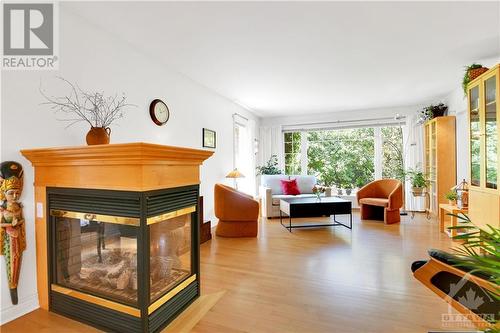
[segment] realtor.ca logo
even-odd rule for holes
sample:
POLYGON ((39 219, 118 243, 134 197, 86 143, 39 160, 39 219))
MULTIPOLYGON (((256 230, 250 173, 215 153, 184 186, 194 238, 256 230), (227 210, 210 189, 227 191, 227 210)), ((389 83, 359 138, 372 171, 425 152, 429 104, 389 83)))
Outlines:
POLYGON ((489 326, 488 323, 496 323, 498 314, 498 303, 489 290, 483 289, 480 285, 476 285, 470 282, 471 273, 466 273, 458 282, 449 284, 449 291, 444 299, 449 303, 448 308, 448 313, 442 313, 442 326, 447 328, 466 329, 472 329, 476 328, 485 329, 489 326), (456 301, 462 306, 469 310, 469 314, 455 313, 452 309, 452 300, 456 301))
POLYGON ((2 69, 26 70, 33 69, 37 69, 54 70, 58 68, 57 43, 56 33, 57 31, 57 9, 55 3, 3 3, 3 38, 2 69))

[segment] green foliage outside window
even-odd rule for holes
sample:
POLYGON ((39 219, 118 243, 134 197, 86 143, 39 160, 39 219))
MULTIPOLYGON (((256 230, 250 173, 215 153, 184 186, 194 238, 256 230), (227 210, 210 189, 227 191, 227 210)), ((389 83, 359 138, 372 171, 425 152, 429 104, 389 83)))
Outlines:
POLYGON ((392 178, 404 181, 405 177, 404 162, 402 138, 402 131, 401 127, 383 127, 381 130, 383 150, 382 178, 392 178))
POLYGON ((496 189, 498 185, 497 182, 498 156, 497 147, 497 140, 498 136, 497 129, 497 121, 487 121, 485 125, 486 131, 486 187, 496 189))
MULTIPOLYGON (((301 158, 307 158, 308 174, 317 176, 320 184, 330 187, 334 186, 345 189, 361 187, 374 180, 375 167, 374 163, 375 151, 375 128, 352 128, 348 129, 342 129, 302 132, 292 132, 284 134, 285 148, 285 174, 301 174, 301 158), (302 135, 307 141, 307 155, 302 157, 301 144, 302 135)), ((380 129, 382 144, 382 173, 384 178, 395 178, 403 181, 405 177, 403 159, 402 132, 400 127, 385 127, 380 129)))
POLYGON ((285 173, 288 175, 296 175, 301 173, 301 132, 290 132, 284 134, 285 148, 285 173))
POLYGON ((319 131, 307 132, 309 146, 307 154, 308 158, 308 173, 318 175, 320 182, 326 186, 330 186, 334 185, 340 188, 346 188, 361 187, 374 179, 374 132, 373 128, 356 128, 350 129, 319 131))

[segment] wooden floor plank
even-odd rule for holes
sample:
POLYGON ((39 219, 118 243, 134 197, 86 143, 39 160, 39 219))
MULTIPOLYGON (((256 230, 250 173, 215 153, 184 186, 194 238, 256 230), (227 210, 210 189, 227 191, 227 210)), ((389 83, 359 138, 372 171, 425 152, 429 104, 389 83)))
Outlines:
POLYGON ((165 333, 189 333, 192 329, 206 314, 224 295, 225 291, 224 290, 219 292, 211 294, 201 296, 194 302, 180 315, 161 332, 165 333))
MULTIPOLYGON (((447 250, 454 245, 445 234, 441 234, 436 220, 429 221, 418 214, 413 221, 409 216, 402 217, 402 223, 389 225, 376 221, 360 221, 357 211, 353 216, 354 225, 352 231, 342 227, 326 228, 295 229, 291 234, 280 225, 278 220, 264 220, 259 223, 259 234, 258 238, 238 239, 216 237, 201 245, 201 271, 202 295, 218 295, 208 299, 206 303, 187 311, 185 317, 169 328, 169 332, 186 331, 194 325, 191 331, 196 333, 209 332, 396 332, 426 332, 430 330, 447 330, 442 327, 441 315, 448 312, 447 304, 419 283, 411 274, 410 265, 413 261, 427 257, 427 249, 432 248, 447 250)), ((1 327, 2 333, 51 332, 97 332, 93 328, 45 311, 37 310, 1 327)))

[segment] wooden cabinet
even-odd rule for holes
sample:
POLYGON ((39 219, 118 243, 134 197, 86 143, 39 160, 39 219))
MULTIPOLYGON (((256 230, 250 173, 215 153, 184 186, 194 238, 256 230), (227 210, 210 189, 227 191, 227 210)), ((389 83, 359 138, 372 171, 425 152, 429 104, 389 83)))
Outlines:
POLYGON ((430 182, 428 188, 430 199, 430 212, 434 215, 438 215, 439 204, 448 202, 444 195, 456 184, 456 149, 455 116, 444 116, 435 118, 427 122, 424 127, 425 157, 425 168, 424 170, 428 177, 430 182))
POLYGON ((498 171, 500 167, 500 161, 498 157, 500 143, 499 138, 500 126, 499 122, 500 114, 499 98, 500 82, 500 64, 492 68, 471 82, 468 86, 469 143, 470 190, 469 207, 469 216, 474 223, 481 226, 488 224, 499 227, 500 223, 500 192, 498 186, 500 179, 498 171))

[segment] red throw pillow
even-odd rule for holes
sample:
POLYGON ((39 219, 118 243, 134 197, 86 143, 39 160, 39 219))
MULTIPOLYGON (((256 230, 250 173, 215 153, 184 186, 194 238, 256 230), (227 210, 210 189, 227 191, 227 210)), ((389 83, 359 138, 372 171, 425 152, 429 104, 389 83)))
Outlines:
POLYGON ((297 183, 296 179, 292 179, 294 180, 280 180, 283 194, 288 195, 299 195, 300 193, 297 183))

